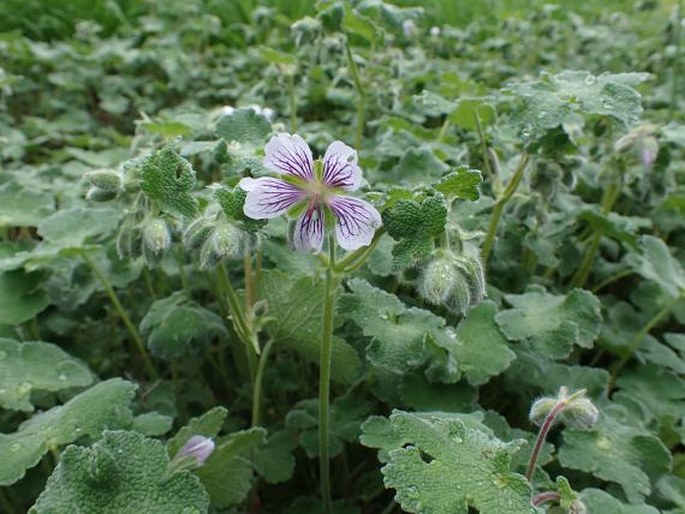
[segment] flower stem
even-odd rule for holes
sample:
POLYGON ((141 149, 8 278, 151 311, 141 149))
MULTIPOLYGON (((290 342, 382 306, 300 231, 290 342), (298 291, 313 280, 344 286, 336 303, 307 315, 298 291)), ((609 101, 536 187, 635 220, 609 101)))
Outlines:
POLYGON ((627 345, 627 349, 625 354, 617 364, 613 367, 609 384, 611 390, 620 372, 638 347, 646 335, 661 321, 670 313, 678 301, 682 299, 685 293, 681 293, 680 295, 673 299, 649 320, 627 345))
POLYGON ((675 48, 674 60, 672 68, 670 104, 669 106, 668 121, 672 120, 674 115, 677 110, 679 83, 680 66, 681 46, 681 20, 683 16, 683 0, 679 0, 676 11, 673 36, 675 48))
POLYGON ((544 503, 551 502, 558 502, 561 498, 560 493, 553 491, 543 492, 535 495, 531 502, 533 506, 539 506, 544 503))
POLYGON ((259 426, 261 422, 262 398, 262 393, 263 377, 267 361, 275 341, 275 339, 270 339, 264 347, 260 356, 257 371, 254 382, 253 394, 252 417, 252 427, 259 426))
POLYGON ((297 129, 297 112, 294 79, 293 73, 288 73, 287 76, 288 91, 289 97, 290 124, 291 133, 296 133, 297 129))
POLYGON ((565 408, 568 403, 567 397, 559 400, 552 410, 549 412, 540 428, 529 462, 525 477, 528 481, 532 483, 532 478, 534 474, 538 458, 543 445, 552 426, 558 414, 565 408))
MULTIPOLYGON (((592 238, 584 256, 582 263, 571 282, 571 287, 583 287, 591 270, 597 252, 601 243, 602 233, 596 230, 592 234, 592 238)), ((602 198, 601 207, 602 214, 606 215, 611 211, 620 194, 621 184, 618 182, 612 182, 605 190, 602 198)))
POLYGON ((329 265, 326 271, 324 286, 323 319, 322 342, 320 358, 319 403, 319 442, 320 464, 320 483, 324 514, 331 514, 332 510, 329 458, 329 421, 330 385, 333 323, 336 288, 336 277, 334 273, 335 261, 335 242, 330 235, 328 239, 329 255, 329 265))
POLYGON ((359 97, 357 109, 357 121, 355 143, 355 148, 359 153, 363 134, 366 100, 366 93, 362 84, 358 68, 351 52, 349 45, 345 43, 346 54, 352 78, 359 97))
POLYGON ((84 261, 89 266, 104 288, 114 308, 126 327, 142 360, 147 372, 149 379, 154 381, 158 378, 158 374, 145 348, 144 343, 140 334, 123 307, 113 288, 112 284, 95 263, 85 251, 81 251, 80 254, 84 261))
POLYGON ((503 192, 496 201, 490 220, 488 229, 481 253, 483 262, 487 263, 488 259, 493 247, 497 231, 498 224, 506 204, 512 197, 519 185, 523 177, 524 171, 530 159, 529 153, 524 153, 521 158, 513 175, 503 192))
POLYGON ((247 357, 250 375, 253 381, 256 370, 256 357, 260 352, 258 343, 247 323, 237 294, 231 284, 223 264, 217 265, 217 274, 221 288, 225 294, 228 304, 234 328, 239 337, 245 345, 245 349, 247 357))
POLYGON ((337 263, 334 264, 334 271, 339 273, 342 272, 349 272, 363 265, 374 250, 383 234, 385 234, 385 230, 382 226, 376 232, 371 242, 368 246, 360 248, 347 255, 337 263))

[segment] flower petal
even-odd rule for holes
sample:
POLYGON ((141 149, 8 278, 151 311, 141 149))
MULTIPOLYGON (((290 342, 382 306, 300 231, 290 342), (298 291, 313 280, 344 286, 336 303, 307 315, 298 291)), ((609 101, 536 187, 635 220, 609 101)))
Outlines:
POLYGON ((370 203, 356 198, 345 196, 335 196, 328 200, 328 205, 336 217, 335 233, 338 244, 345 250, 351 251, 370 244, 377 228, 381 225, 381 217, 379 213, 370 203))
POLYGON ((294 135, 282 133, 272 137, 265 147, 265 153, 264 166, 268 169, 280 174, 289 174, 308 181, 314 180, 313 169, 313 158, 311 150, 305 141, 298 135, 294 135))
POLYGON ((293 244, 296 250, 304 252, 308 252, 319 253, 322 249, 324 237, 324 218, 322 209, 319 206, 314 208, 308 208, 297 221, 293 236, 293 244))
POLYGON ((330 187, 336 187, 345 189, 351 191, 358 189, 362 182, 361 171, 357 164, 358 160, 357 152, 352 148, 340 141, 335 141, 328 146, 323 161, 323 183, 330 187))
POLYGON ((284 213, 294 205, 305 198, 305 192, 293 185, 276 178, 263 177, 256 179, 246 178, 242 179, 239 185, 243 190, 247 191, 247 195, 243 209, 245 215, 253 219, 267 219, 276 217, 284 213))

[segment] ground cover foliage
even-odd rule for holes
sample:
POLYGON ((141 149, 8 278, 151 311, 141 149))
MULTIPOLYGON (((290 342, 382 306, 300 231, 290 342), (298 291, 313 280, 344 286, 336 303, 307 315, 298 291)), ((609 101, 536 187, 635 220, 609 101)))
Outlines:
POLYGON ((685 270, 685 68, 681 49, 684 15, 674 2, 434 2, 120 1, 104 2, 8 0, 0 5, 0 513, 320 513, 555 513, 648 514, 685 512, 685 270), (346 202, 379 213, 367 219, 368 241, 345 239, 344 217, 332 203, 342 189, 326 190, 315 162, 310 182, 285 177, 313 202, 281 216, 255 216, 256 181, 274 176, 267 143, 296 133, 318 158, 338 139, 348 167, 357 160, 364 176, 346 202), (332 235, 319 241, 302 235, 308 220, 332 235))

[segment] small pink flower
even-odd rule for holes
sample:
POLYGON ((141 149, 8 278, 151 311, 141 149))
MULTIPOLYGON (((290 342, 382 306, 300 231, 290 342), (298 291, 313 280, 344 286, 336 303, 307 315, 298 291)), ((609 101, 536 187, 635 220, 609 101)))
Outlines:
POLYGON ((321 252, 327 219, 335 219, 335 239, 343 249, 350 251, 370 244, 376 230, 381 224, 381 217, 377 210, 368 202, 349 196, 348 192, 358 190, 362 181, 356 151, 340 141, 331 142, 321 162, 314 160, 310 148, 300 136, 283 133, 273 137, 266 146, 264 164, 266 168, 279 174, 279 178, 263 177, 255 179, 245 178, 239 184, 247 193, 244 209, 245 215, 256 220, 274 218, 288 212, 300 213, 296 223, 293 240, 296 249, 302 251, 321 252))

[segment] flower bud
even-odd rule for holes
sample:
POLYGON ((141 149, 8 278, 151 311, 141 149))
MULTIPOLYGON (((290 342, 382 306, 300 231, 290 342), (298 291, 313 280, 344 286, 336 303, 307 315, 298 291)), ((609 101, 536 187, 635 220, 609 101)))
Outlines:
POLYGON ((454 289, 454 282, 457 278, 458 272, 455 267, 452 259, 447 256, 441 256, 430 261, 421 274, 419 281, 418 293, 428 302, 435 305, 444 305, 450 298, 454 289))
POLYGON ((117 195, 117 193, 112 191, 107 191, 96 187, 92 187, 86 194, 86 199, 90 201, 99 202, 104 202, 113 200, 117 195))
POLYGON ((112 192, 116 192, 120 190, 122 181, 119 173, 113 170, 102 169, 104 170, 97 170, 89 172, 85 174, 86 178, 90 181, 93 186, 104 191, 112 192))
POLYGON ((430 35, 435 38, 439 37, 441 33, 441 31, 440 27, 434 26, 430 28, 430 35))
POLYGON ((464 241, 462 253, 460 260, 466 272, 466 277, 470 283, 471 301, 473 303, 481 302, 486 296, 486 292, 485 271, 481 259, 479 249, 474 245, 464 241))
POLYGON ((581 500, 577 499, 572 504, 569 509, 568 514, 587 514, 588 510, 585 504, 581 500))
POLYGON ((117 236, 116 245, 117 252, 120 258, 135 258, 139 256, 141 252, 142 240, 142 232, 138 225, 134 225, 132 222, 128 221, 123 223, 117 236))
POLYGON ((205 270, 210 269, 226 259, 235 258, 242 255, 244 238, 243 233, 236 227, 230 224, 224 224, 216 227, 203 244, 200 255, 200 269, 205 270))
POLYGON ((149 266, 154 266, 161 260, 171 245, 171 237, 168 226, 165 221, 159 218, 154 218, 149 220, 144 224, 142 233, 143 243, 142 249, 144 258, 149 266))
POLYGON ((197 466, 203 465, 207 459, 215 449, 215 444, 212 439, 199 435, 195 435, 188 440, 178 452, 177 456, 183 457, 188 456, 192 456, 195 460, 197 466))
POLYGON ((402 22, 402 28, 405 38, 412 38, 416 35, 417 31, 416 25, 413 19, 407 19, 402 22))
POLYGON ((583 397, 570 400, 568 404, 561 414, 561 419, 567 426, 576 428, 589 429, 595 425, 599 416, 599 412, 590 399, 583 397))
POLYGON ((453 288, 451 296, 447 306, 453 311, 461 314, 465 314, 472 302, 471 291, 471 287, 467 278, 462 272, 457 272, 456 276, 452 284, 453 288))
POLYGON ((195 435, 190 438, 179 450, 172 460, 169 463, 167 472, 170 474, 177 471, 185 469, 194 469, 203 465, 215 449, 215 444, 212 439, 199 435, 195 435))
POLYGON ((558 403, 558 399, 551 397, 544 397, 535 401, 530 409, 529 418, 532 423, 538 426, 542 425, 544 421, 552 410, 558 403))
POLYGON ((182 236, 183 244, 188 250, 194 250, 204 243, 211 233, 215 225, 213 222, 206 218, 202 217, 195 220, 188 226, 182 236))

